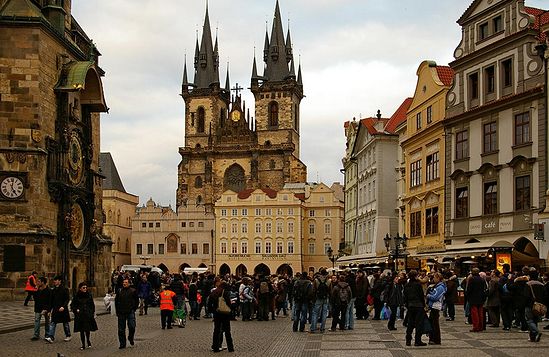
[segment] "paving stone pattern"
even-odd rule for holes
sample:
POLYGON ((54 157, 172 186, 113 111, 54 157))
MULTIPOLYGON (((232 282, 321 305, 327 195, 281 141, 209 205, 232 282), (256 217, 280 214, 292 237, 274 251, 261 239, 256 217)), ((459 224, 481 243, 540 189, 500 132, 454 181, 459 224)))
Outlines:
MULTIPOLYGON (((469 333, 470 325, 466 325, 461 321, 448 322, 441 320, 442 334, 442 346, 406 347, 404 343, 404 329, 399 322, 397 331, 385 330, 386 321, 356 321, 354 330, 310 334, 292 332, 290 318, 279 318, 275 321, 263 322, 253 321, 249 322, 235 321, 231 323, 236 352, 230 355, 227 351, 217 354, 210 352, 213 325, 211 320, 189 321, 185 329, 161 330, 159 312, 157 308, 150 309, 148 316, 137 316, 136 346, 118 351, 116 316, 104 315, 98 317, 99 331, 92 333, 92 349, 79 351, 79 335, 74 335, 71 342, 63 342, 62 328, 58 325, 56 342, 47 345, 44 340, 32 342, 32 309, 0 302, 0 311, 3 317, 0 321, 0 357, 56 356, 58 352, 67 357, 78 356, 212 356, 216 355, 272 357, 276 356, 335 357, 364 356, 387 357, 443 356, 447 357, 480 356, 498 357, 547 355, 549 344, 549 333, 543 336, 540 343, 527 342, 528 335, 517 331, 505 332, 500 329, 490 328, 482 333, 469 333), (18 322, 22 330, 16 331, 18 322)), ((548 323, 540 323, 541 328, 548 323)))

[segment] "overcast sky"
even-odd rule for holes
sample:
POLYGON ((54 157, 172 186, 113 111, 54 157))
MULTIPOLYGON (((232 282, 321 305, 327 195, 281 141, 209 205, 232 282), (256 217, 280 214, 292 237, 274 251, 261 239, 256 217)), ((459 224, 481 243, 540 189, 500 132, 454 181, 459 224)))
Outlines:
MULTIPOLYGON (((345 149, 344 122, 356 118, 374 116, 379 108, 384 117, 389 117, 407 96, 412 96, 415 89, 417 68, 423 60, 434 60, 440 65, 446 65, 453 60, 453 52, 461 40, 461 30, 456 22, 473 0, 279 0, 285 33, 289 22, 295 56, 301 60, 305 96, 301 108, 301 159, 308 167, 308 181, 323 181, 329 185, 336 181, 343 182, 341 159, 345 149)), ((158 204, 174 206, 177 183, 177 166, 181 158, 177 149, 184 144, 184 103, 180 95, 184 56, 186 52, 190 82, 193 78, 193 58, 197 30, 201 37, 206 0, 77 0, 72 2, 74 16, 101 52, 100 65, 106 73, 103 82, 109 113, 101 117, 101 152, 111 152, 127 192, 138 195, 142 204, 152 197, 158 204)), ((231 86, 237 82, 245 88, 249 88, 254 50, 260 65, 267 21, 270 34, 276 0, 209 0, 209 12, 213 35, 218 31, 222 86, 229 61, 231 86)), ((548 7, 546 0, 526 0, 526 6, 548 7)), ((243 95, 247 107, 253 108, 253 99, 248 89, 243 95)))

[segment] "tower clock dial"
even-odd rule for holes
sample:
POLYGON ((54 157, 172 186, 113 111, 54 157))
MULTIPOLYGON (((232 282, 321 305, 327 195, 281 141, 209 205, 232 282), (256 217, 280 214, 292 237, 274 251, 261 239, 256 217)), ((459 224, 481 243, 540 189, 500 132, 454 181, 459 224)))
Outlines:
POLYGON ((238 122, 241 118, 241 112, 239 110, 235 110, 231 112, 231 120, 234 122, 238 122))
POLYGON ((83 159, 82 146, 79 139, 78 134, 74 133, 71 136, 69 143, 68 156, 69 174, 69 178, 72 184, 76 184, 80 183, 82 177, 83 169, 83 159))
POLYGON ((24 186, 22 181, 19 177, 10 176, 5 178, 4 178, 0 184, 0 190, 3 196, 10 199, 15 199, 20 198, 23 194, 24 190, 24 186))

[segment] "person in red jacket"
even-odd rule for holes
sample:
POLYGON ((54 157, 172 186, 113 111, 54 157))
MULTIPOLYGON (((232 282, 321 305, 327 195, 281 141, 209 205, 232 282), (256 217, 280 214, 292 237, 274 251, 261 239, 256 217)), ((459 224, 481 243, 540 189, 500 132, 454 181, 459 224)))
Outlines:
POLYGON ((28 277, 26 282, 25 291, 27 292, 27 296, 24 302, 24 306, 28 306, 28 303, 33 297, 35 293, 38 289, 37 284, 37 273, 38 272, 34 271, 28 277))
POLYGON ((176 296, 175 292, 174 292, 168 287, 162 287, 162 290, 160 294, 160 300, 161 322, 161 328, 165 329, 167 325, 167 329, 172 329, 172 319, 175 306, 173 301, 176 296))

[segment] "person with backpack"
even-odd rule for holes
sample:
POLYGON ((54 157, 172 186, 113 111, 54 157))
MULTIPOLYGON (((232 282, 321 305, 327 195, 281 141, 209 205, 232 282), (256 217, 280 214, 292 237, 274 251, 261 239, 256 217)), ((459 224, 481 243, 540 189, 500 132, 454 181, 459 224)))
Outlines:
POLYGON ((325 325, 328 314, 329 304, 329 297, 331 289, 331 282, 328 277, 328 273, 326 269, 322 268, 318 277, 315 278, 313 284, 314 304, 311 318, 310 333, 315 333, 317 329, 317 324, 320 317, 320 332, 323 333, 325 329, 325 325))
POLYGON ((543 304, 545 303, 545 289, 543 284, 539 280, 539 274, 535 268, 531 266, 529 273, 529 279, 526 284, 524 294, 527 298, 525 308, 525 318, 528 326, 529 334, 529 342, 539 342, 542 334, 539 332, 538 323, 543 316, 537 315, 534 309, 534 303, 543 304))
POLYGON ((298 331, 298 326, 300 332, 304 332, 306 321, 307 323, 307 316, 309 309, 309 304, 312 298, 313 292, 313 284, 309 281, 307 272, 303 272, 300 276, 300 279, 295 282, 293 292, 294 293, 293 297, 295 308, 295 317, 293 323, 293 331, 296 332, 298 331))
POLYGON ((258 305, 257 321, 268 321, 269 319, 268 315, 269 311, 270 301, 273 289, 267 277, 263 276, 260 280, 259 285, 257 292, 258 297, 257 298, 259 306, 258 305))
POLYGON ((345 329, 345 323, 347 308, 347 306, 351 300, 352 296, 352 292, 350 287, 346 280, 346 276, 342 274, 338 276, 338 282, 335 286, 332 291, 333 310, 332 314, 332 323, 330 331, 335 332, 338 324, 341 331, 345 329))
POLYGON ((251 279, 248 277, 244 277, 241 284, 239 288, 239 296, 242 306, 242 321, 251 321, 253 304, 255 298, 253 294, 253 288, 251 279))

